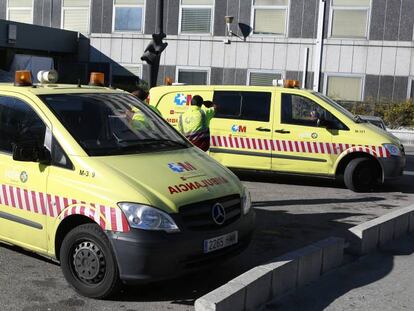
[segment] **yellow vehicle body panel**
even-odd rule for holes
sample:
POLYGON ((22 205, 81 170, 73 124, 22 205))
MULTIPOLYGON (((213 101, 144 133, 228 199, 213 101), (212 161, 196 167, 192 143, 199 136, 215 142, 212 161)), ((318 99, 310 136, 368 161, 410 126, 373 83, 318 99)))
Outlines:
MULTIPOLYGON (((150 104, 156 106, 163 116, 174 127, 179 116, 190 105, 188 100, 183 104, 176 98, 190 98, 196 95, 200 95, 206 100, 215 100, 215 92, 246 92, 267 93, 271 94, 269 117, 266 121, 248 120, 236 117, 214 117, 210 124, 211 140, 210 156, 226 166, 234 168, 276 171, 297 174, 310 174, 331 177, 335 177, 339 163, 348 154, 356 152, 364 153, 376 158, 384 160, 391 157, 383 144, 393 144, 400 148, 401 144, 396 138, 384 131, 366 123, 357 123, 348 115, 313 91, 293 88, 245 86, 192 86, 184 85, 180 86, 166 86, 153 88, 150 92, 150 104), (308 125, 312 120, 304 116, 300 116, 304 124, 284 121, 282 117, 283 109, 283 100, 286 96, 300 102, 304 110, 313 107, 327 111, 337 123, 342 125, 343 129, 330 129, 324 126, 308 125)), ((301 113, 300 109, 291 115, 301 113)), ((221 102, 215 102, 219 107, 221 102)))
POLYGON ((240 182, 231 172, 194 147, 184 150, 129 155, 90 157, 81 147, 53 113, 37 95, 95 93, 124 93, 123 91, 100 87, 61 85, 30 87, 18 87, 8 84, 0 84, 0 97, 7 96, 20 99, 30 106, 42 120, 68 156, 73 165, 74 170, 53 166, 47 166, 36 163, 14 161, 10 153, 0 153, 0 240, 4 241, 47 256, 56 257, 55 248, 56 235, 62 221, 72 215, 81 215, 90 218, 105 230, 119 232, 127 232, 131 229, 117 202, 132 202, 156 207, 170 214, 179 213, 179 206, 235 194, 241 195, 243 190, 240 182), (181 173, 170 169, 171 163, 177 163, 185 168, 181 173))

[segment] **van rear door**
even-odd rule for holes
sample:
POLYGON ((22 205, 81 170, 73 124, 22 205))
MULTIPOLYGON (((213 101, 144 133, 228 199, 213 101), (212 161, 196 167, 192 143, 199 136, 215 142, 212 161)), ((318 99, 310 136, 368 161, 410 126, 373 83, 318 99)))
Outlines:
POLYGON ((210 155, 224 165, 230 167, 252 169, 269 170, 271 167, 271 142, 273 127, 272 96, 272 92, 264 90, 251 91, 231 90, 214 90, 213 102, 216 106, 216 113, 210 125, 211 135, 211 140, 210 155))

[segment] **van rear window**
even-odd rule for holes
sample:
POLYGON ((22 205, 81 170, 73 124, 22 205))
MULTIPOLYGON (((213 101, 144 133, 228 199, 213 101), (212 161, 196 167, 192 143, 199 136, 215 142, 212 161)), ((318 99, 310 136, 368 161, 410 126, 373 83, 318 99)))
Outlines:
POLYGON ((249 92, 227 91, 216 91, 214 94, 213 101, 217 108, 216 109, 215 118, 235 119, 259 121, 267 122, 270 118, 271 92, 249 92))

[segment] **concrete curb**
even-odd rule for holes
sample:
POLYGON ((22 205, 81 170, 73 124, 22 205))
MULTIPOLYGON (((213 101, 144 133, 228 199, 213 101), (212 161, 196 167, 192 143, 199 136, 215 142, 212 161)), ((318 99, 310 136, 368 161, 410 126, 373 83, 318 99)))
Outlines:
MULTIPOLYGON (((288 292, 316 280, 323 274, 341 265, 343 260, 345 240, 341 238, 331 237, 326 239, 276 258, 273 262, 253 268, 222 286, 196 300, 195 311, 211 311, 215 310, 224 311, 230 310, 235 311, 239 310, 247 311, 260 309, 268 302, 279 298, 288 292)), ((392 240, 414 231, 414 204, 350 228, 347 240, 349 244, 347 251, 360 255, 368 254, 392 240)))
POLYGON ((319 278, 320 275, 338 266, 342 263, 345 241, 341 238, 332 237, 284 255, 267 264, 255 267, 229 282, 195 301, 195 311, 230 310, 256 310, 269 301, 284 294, 288 291, 307 284, 319 278))
POLYGON ((351 228, 349 230, 349 237, 346 237, 350 244, 349 252, 359 255, 367 254, 388 242, 401 236, 414 231, 414 204, 389 213, 351 228))

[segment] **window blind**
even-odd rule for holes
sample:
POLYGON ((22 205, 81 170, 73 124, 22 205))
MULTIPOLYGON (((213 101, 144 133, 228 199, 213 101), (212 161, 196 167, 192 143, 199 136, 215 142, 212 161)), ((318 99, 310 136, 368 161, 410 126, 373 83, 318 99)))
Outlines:
POLYGON ((273 73, 255 72, 251 72, 250 75, 249 81, 249 85, 254 86, 272 86, 273 84, 273 80, 282 78, 282 75, 279 73, 273 73))
POLYGON ((186 33, 210 33, 211 29, 211 9, 207 8, 182 8, 181 32, 186 33))
POLYGON ((355 101, 361 101, 362 82, 362 78, 358 77, 346 77, 330 76, 328 78, 327 91, 327 95, 335 99, 355 101))
POLYGON ((254 33, 269 34, 285 34, 286 30, 286 10, 282 9, 255 9, 254 33))
POLYGON ((67 30, 70 30, 79 32, 84 33, 88 33, 89 31, 89 10, 77 9, 65 9, 63 12, 63 28, 67 30))

